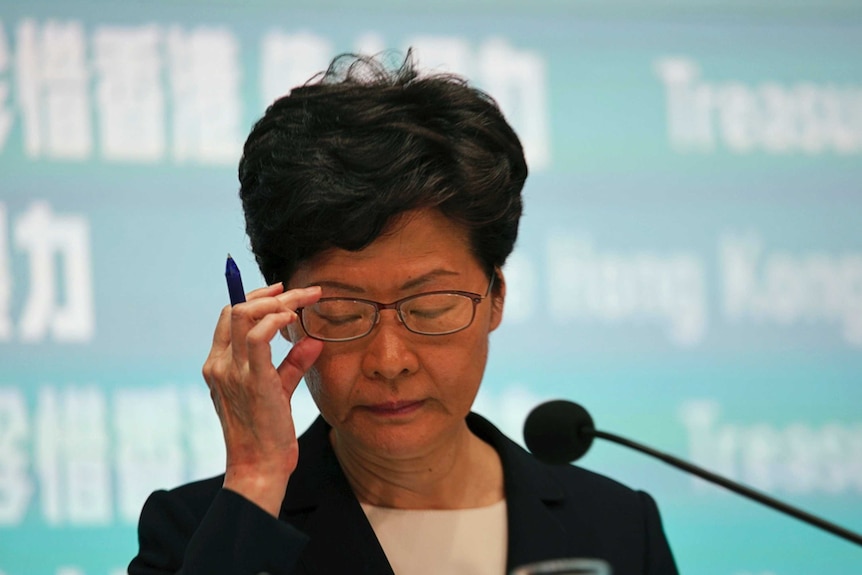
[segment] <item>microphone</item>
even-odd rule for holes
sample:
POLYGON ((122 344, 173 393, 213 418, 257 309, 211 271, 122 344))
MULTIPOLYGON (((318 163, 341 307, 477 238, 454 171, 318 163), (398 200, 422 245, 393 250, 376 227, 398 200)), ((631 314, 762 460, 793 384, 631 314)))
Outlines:
POLYGON ((592 418, 582 406, 566 400, 554 400, 542 404, 533 409, 526 419, 524 427, 524 438, 526 446, 541 461, 551 464, 568 464, 582 457, 589 449, 595 437, 609 440, 652 456, 692 474, 840 537, 862 546, 862 536, 755 490, 682 460, 620 436, 595 429, 592 418))

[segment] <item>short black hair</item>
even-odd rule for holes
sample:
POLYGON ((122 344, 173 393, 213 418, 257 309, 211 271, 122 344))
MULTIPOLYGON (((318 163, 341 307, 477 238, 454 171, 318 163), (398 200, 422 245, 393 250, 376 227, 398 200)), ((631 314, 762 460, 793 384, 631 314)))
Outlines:
POLYGON ((326 71, 274 102, 250 131, 239 165, 240 193, 250 244, 266 283, 287 282, 302 262, 331 247, 354 251, 367 247, 400 215, 415 209, 436 209, 465 230, 473 254, 489 274, 503 264, 515 245, 522 208, 521 192, 528 172, 521 143, 492 98, 453 74, 419 75, 409 53, 399 67, 388 67, 378 59, 349 54, 336 57, 326 71))

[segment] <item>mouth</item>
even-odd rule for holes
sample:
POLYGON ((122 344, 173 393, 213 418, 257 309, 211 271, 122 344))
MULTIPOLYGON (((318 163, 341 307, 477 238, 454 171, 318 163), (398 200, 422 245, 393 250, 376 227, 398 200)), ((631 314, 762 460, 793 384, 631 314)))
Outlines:
POLYGON ((386 417, 394 417, 408 415, 418 410, 422 406, 424 402, 420 400, 407 400, 401 401, 386 402, 364 406, 365 409, 375 415, 386 417))

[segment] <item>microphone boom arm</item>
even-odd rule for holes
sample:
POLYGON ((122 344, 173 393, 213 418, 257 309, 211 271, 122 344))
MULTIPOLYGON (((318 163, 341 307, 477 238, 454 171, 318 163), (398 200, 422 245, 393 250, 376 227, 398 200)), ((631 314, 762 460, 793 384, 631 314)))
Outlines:
POLYGON ((621 444, 646 454, 650 455, 678 468, 777 510, 850 541, 862 547, 862 536, 769 496, 670 455, 614 434, 598 430, 590 426, 582 426, 579 431, 584 435, 597 437, 621 444))

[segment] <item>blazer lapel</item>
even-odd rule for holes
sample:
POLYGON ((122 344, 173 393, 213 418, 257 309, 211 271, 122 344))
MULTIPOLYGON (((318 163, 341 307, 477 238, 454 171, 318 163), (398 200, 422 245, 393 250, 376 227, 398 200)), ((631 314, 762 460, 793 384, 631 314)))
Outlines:
POLYGON ((587 532, 572 534, 565 530, 555 515, 554 508, 562 504, 565 498, 563 489, 550 471, 520 447, 505 436, 489 422, 475 413, 468 416, 468 423, 473 431, 496 449, 503 465, 508 522, 508 547, 507 570, 543 560, 587 556, 586 550, 592 547, 591 534, 587 532))
POLYGON ((310 575, 328 575, 338 573, 348 573, 360 575, 393 575, 392 569, 358 501, 352 492, 329 442, 329 426, 319 417, 300 439, 300 461, 288 485, 280 517, 303 531, 309 538, 300 560, 301 572, 310 575))

